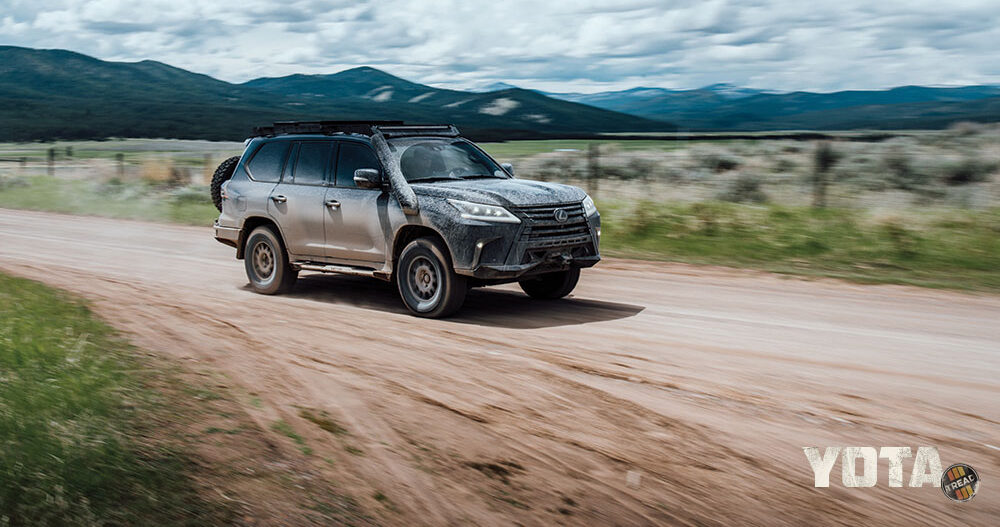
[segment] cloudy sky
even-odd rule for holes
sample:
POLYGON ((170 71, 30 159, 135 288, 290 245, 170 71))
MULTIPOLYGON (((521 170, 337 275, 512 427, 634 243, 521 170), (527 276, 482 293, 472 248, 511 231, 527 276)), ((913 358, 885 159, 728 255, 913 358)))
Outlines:
POLYGON ((401 0, 0 0, 0 44, 69 49, 108 60, 136 61, 149 58, 233 82, 292 73, 330 73, 366 64, 412 80, 443 87, 468 88, 499 81, 542 90, 589 92, 638 86, 692 88, 722 82, 763 89, 828 91, 856 88, 879 88, 907 84, 943 85, 1000 83, 1000 3, 993 1, 866 0, 706 0, 684 1, 656 0, 555 1, 401 0))

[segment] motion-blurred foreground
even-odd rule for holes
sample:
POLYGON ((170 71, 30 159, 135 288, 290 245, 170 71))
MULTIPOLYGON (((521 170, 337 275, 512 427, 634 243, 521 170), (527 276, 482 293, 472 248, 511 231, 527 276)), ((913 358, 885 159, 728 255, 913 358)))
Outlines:
MULTIPOLYGON (((999 298, 917 288, 784 279, 777 275, 675 264, 607 259, 591 270, 571 297, 554 303, 532 300, 511 285, 473 290, 456 318, 413 321, 388 283, 354 277, 305 274, 290 295, 265 296, 252 293, 229 248, 212 241, 209 228, 0 209, 0 269, 83 295, 100 317, 122 330, 141 351, 106 345, 96 324, 67 321, 65 303, 47 303, 37 288, 1 286, 0 333, 0 357, 11 383, 0 416, 0 440, 8 445, 0 464, 10 476, 0 480, 0 509, 15 520, 54 518, 59 525, 97 519, 136 524, 241 525, 373 524, 774 525, 938 524, 961 518, 966 525, 989 525, 1000 513, 992 477, 1000 468, 998 453, 999 298), (886 461, 879 461, 876 487, 850 489, 841 483, 839 461, 828 488, 817 488, 803 446, 935 446, 944 465, 967 462, 984 477, 981 493, 968 504, 953 503, 935 486, 891 488, 886 461), (152 386, 152 409, 130 388, 130 377, 152 386)), ((909 477, 915 459, 905 459, 902 472, 909 477)))

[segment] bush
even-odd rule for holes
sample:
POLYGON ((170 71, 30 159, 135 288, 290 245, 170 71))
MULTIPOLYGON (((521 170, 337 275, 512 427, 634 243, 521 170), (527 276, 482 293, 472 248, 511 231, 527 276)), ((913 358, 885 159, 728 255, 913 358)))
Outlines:
POLYGON ((792 172, 796 170, 797 166, 795 162, 789 159, 785 158, 781 158, 775 163, 774 170, 775 172, 782 173, 792 172))
POLYGON ((768 201, 768 195, 762 190, 763 182, 759 176, 753 174, 741 173, 734 179, 729 184, 726 190, 719 195, 720 200, 736 203, 764 203, 768 201))
POLYGON ((733 170, 739 167, 741 164, 739 159, 729 156, 725 156, 717 154, 708 154, 702 160, 702 166, 711 170, 717 173, 733 170))
POLYGON ((559 158, 557 159, 548 159, 541 164, 534 176, 543 181, 552 180, 556 180, 575 179, 580 175, 580 171, 577 169, 573 160, 566 158, 559 158))
POLYGON ((657 163, 648 159, 638 158, 632 158, 628 163, 626 167, 624 179, 635 179, 648 180, 653 178, 657 171, 657 163))
POLYGON ((916 170, 912 165, 909 158, 902 152, 898 150, 894 150, 886 155, 883 159, 883 163, 887 172, 889 184, 894 188, 911 191, 918 189, 927 183, 929 179, 927 175, 916 170))
POLYGON ((600 167, 599 172, 599 177, 610 179, 627 180, 636 178, 638 175, 630 172, 624 167, 613 165, 605 165, 600 167))
POLYGON ((992 172, 997 169, 997 164, 986 162, 982 160, 973 158, 969 158, 947 167, 946 166, 943 176, 944 181, 947 185, 954 186, 988 181, 992 172))

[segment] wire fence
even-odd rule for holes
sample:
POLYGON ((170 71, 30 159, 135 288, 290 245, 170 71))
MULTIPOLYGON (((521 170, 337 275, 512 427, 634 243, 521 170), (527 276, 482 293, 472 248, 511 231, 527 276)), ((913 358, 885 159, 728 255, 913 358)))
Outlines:
MULTIPOLYGON (((514 142, 497 145, 496 157, 501 161, 514 161, 517 177, 573 184, 586 188, 597 200, 646 201, 693 201, 720 200, 740 202, 845 207, 921 207, 925 206, 1000 207, 1000 132, 990 131, 971 134, 943 133, 873 142, 845 141, 826 142, 782 140, 676 143, 605 141, 585 142, 574 148, 514 142), (830 152, 829 166, 819 171, 816 154, 824 144, 830 152)), ((221 144, 127 141, 120 143, 102 143, 96 148, 77 146, 35 146, 30 151, 0 150, 0 178, 45 174, 59 178, 97 180, 140 180, 177 186, 207 184, 216 166, 225 158, 239 154, 240 144, 221 144)))
POLYGON ((973 141, 902 141, 878 143, 802 142, 777 141, 733 144, 701 144, 663 151, 622 149, 616 145, 591 144, 587 149, 563 149, 517 158, 516 169, 519 177, 583 185, 597 199, 684 201, 719 200, 756 203, 773 202, 788 204, 847 207, 908 206, 928 206, 989 207, 1000 206, 1000 190, 997 185, 1000 173, 1000 142, 991 136, 973 141), (828 159, 821 162, 819 156, 824 150, 828 159))

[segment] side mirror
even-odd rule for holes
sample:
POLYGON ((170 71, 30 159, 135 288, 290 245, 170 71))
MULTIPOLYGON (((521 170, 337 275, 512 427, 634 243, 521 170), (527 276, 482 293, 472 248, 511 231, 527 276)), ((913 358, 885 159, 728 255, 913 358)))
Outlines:
POLYGON ((363 168, 355 170, 353 179, 357 187, 366 189, 377 188, 381 187, 381 178, 379 170, 368 168, 363 168))
POLYGON ((512 164, 510 163, 501 163, 501 165, 500 166, 512 176, 515 174, 514 168, 512 164))

